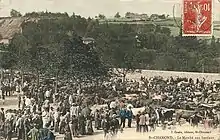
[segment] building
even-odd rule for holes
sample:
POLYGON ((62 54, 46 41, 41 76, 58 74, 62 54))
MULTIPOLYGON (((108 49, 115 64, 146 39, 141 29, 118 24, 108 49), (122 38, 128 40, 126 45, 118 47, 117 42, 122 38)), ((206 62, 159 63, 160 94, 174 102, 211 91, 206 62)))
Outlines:
POLYGON ((148 19, 149 18, 147 14, 141 14, 138 16, 142 19, 148 19))
POLYGON ((141 14, 135 13, 127 12, 125 16, 125 18, 132 19, 146 20, 149 18, 147 14, 141 14))
POLYGON ((8 18, 1 18, 0 21, 0 43, 7 44, 9 44, 10 41, 16 33, 20 33, 22 32, 22 28, 21 26, 24 21, 25 23, 25 18, 20 18, 22 17, 16 18, 6 17, 8 18))
POLYGON ((151 20, 153 21, 158 19, 159 17, 159 15, 157 14, 152 14, 150 17, 151 20))

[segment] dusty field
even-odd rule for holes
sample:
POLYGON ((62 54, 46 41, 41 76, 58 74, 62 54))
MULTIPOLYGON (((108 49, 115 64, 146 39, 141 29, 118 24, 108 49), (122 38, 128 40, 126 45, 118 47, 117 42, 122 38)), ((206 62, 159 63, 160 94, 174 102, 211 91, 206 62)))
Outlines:
POLYGON ((0 108, 2 108, 2 107, 6 109, 6 110, 9 109, 17 109, 18 108, 18 104, 17 97, 15 96, 11 97, 7 97, 6 95, 6 99, 3 105, 3 101, 4 100, 0 99, 0 108))
MULTIPOLYGON (((207 129, 205 130, 202 125, 198 128, 194 128, 186 124, 182 126, 175 126, 170 129, 162 130, 161 128, 157 128, 155 132, 141 133, 137 133, 135 132, 135 128, 126 128, 123 133, 119 133, 116 138, 111 138, 111 140, 164 140, 173 140, 171 139, 180 140, 195 140, 193 139, 202 140, 220 140, 220 129, 215 130, 211 129, 207 129), (197 133, 195 132, 198 131, 197 133)), ((128 73, 127 78, 132 79, 139 80, 141 76, 150 77, 157 76, 161 76, 165 78, 169 78, 170 76, 177 77, 184 77, 196 79, 197 78, 201 79, 204 78, 208 81, 220 80, 220 74, 202 73, 191 73, 185 72, 161 71, 145 70, 140 73, 135 73, 129 74, 128 73)), ((6 97, 5 103, 3 106, 2 101, 1 99, 0 101, 0 108, 3 107, 6 109, 13 109, 17 108, 17 97, 15 96, 13 97, 6 97)), ((104 140, 102 131, 97 131, 94 135, 81 137, 82 138, 77 138, 75 139, 84 140, 104 140)), ((63 135, 60 135, 56 134, 56 140, 63 140, 63 135)), ((135 124, 132 125, 135 126, 135 124)))
POLYGON ((207 81, 211 81, 220 80, 220 74, 214 73, 201 73, 185 72, 168 71, 167 71, 147 70, 142 70, 142 72, 140 73, 137 72, 128 74, 127 77, 129 79, 139 80, 141 77, 142 76, 146 77, 147 78, 148 78, 156 76, 161 76, 165 78, 168 78, 172 76, 173 77, 182 77, 193 78, 191 79, 196 80, 197 78, 201 79, 205 78, 207 81))
MULTIPOLYGON (((220 136, 218 130, 204 129, 204 128, 200 126, 199 128, 193 128, 187 125, 179 127, 177 127, 172 129, 162 130, 161 128, 157 128, 155 132, 151 132, 141 133, 135 132, 135 128, 125 128, 124 132, 122 133, 119 132, 117 136, 116 137, 112 137, 111 140, 155 140, 173 140, 171 139, 178 140, 192 140, 196 139, 205 140, 219 140, 220 136), (195 132, 198 131, 197 133, 195 132), (188 134, 187 132, 188 130, 188 134)), ((83 138, 78 138, 76 139, 83 140, 105 140, 102 132, 97 132, 95 135, 82 137, 83 138)), ((57 139, 61 140, 61 137, 57 139)))
MULTIPOLYGON (((157 128, 155 132, 141 133, 139 133, 135 132, 135 128, 125 128, 124 132, 117 135, 118 136, 110 139, 113 140, 160 140, 173 140, 171 139, 180 140, 195 140, 193 139, 202 140, 220 140, 220 129, 214 129, 216 130, 211 129, 207 129, 205 130, 202 125, 198 128, 194 128, 186 124, 182 126, 174 126, 169 129, 163 130, 161 128, 157 128), (198 131, 202 131, 198 133, 195 132, 198 131)), ((5 105, 2 105, 2 101, 0 101, 0 108, 3 107, 7 109, 13 109, 17 108, 17 104, 16 97, 9 97, 11 98, 6 98, 5 105)), ((102 131, 96 131, 94 135, 81 137, 82 138, 76 138, 74 139, 83 140, 104 140, 102 131)), ((63 140, 63 135, 55 134, 56 136, 56 140, 63 140)), ((133 121, 133 127, 135 127, 135 123, 133 121)))

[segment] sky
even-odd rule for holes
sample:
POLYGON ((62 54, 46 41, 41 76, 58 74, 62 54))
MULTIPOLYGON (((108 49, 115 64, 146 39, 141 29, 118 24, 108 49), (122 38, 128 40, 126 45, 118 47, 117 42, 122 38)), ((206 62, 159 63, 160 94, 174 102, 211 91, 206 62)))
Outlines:
MULTIPOLYGON (((74 13, 85 17, 94 17, 100 13, 105 15, 107 17, 112 17, 118 12, 123 16, 127 12, 143 13, 150 14, 168 14, 173 17, 173 7, 175 4, 175 11, 174 16, 180 16, 181 12, 181 5, 183 0, 0 0, 0 17, 5 16, 10 16, 10 10, 13 9, 19 11, 23 14, 27 12, 40 11, 61 12, 66 12, 70 14, 74 13)), ((220 0, 213 0, 213 14, 214 20, 220 20, 220 0)))

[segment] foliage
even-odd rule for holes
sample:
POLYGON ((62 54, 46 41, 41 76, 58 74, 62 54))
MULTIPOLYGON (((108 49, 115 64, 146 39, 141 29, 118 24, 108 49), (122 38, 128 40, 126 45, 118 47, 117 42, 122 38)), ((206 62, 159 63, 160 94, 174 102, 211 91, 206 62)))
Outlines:
POLYGON ((99 14, 98 17, 100 19, 105 19, 106 18, 105 15, 101 14, 99 14))
POLYGON ((28 17, 33 17, 31 18, 35 17, 33 18, 40 17, 43 18, 41 17, 55 18, 64 17, 68 17, 69 16, 66 12, 64 13, 53 13, 49 12, 45 11, 47 12, 35 12, 27 13, 23 16, 28 17))
POLYGON ((10 13, 10 16, 13 17, 21 17, 23 15, 21 13, 13 9, 12 9, 10 13))
MULTIPOLYGON (((78 15, 73 14, 70 16, 64 13, 54 13, 46 12, 36 13, 34 12, 24 15, 33 18, 39 18, 37 22, 27 22, 22 24, 22 34, 18 34, 14 36, 7 49, 9 53, 3 57, 3 63, 5 68, 9 68, 20 69, 44 75, 63 76, 76 81, 93 80, 99 79, 108 76, 108 68, 121 68, 120 75, 121 73, 124 78, 128 72, 132 72, 136 69, 151 69, 189 71, 200 71, 204 68, 206 72, 218 72, 218 62, 214 59, 219 58, 220 51, 219 47, 220 41, 213 37, 209 40, 202 40, 195 37, 182 37, 180 29, 180 35, 176 37, 172 36, 169 28, 152 24, 141 25, 135 24, 120 24, 100 23, 96 20, 89 18, 87 19, 78 15), (82 37, 91 37, 95 39, 95 44, 83 44, 82 37)), ((100 14, 98 17, 105 20, 105 16, 100 14)))
POLYGON ((100 59, 99 54, 95 51, 93 46, 89 45, 85 45, 79 35, 80 33, 84 34, 85 28, 88 24, 86 19, 79 16, 68 18, 65 17, 56 19, 43 19, 36 22, 27 22, 22 25, 23 33, 15 35, 11 41, 7 49, 10 54, 4 55, 5 68, 9 68, 18 69, 24 71, 30 71, 38 75, 38 76, 43 75, 65 77, 65 76, 73 80, 88 80, 86 81, 96 80, 108 76, 108 69, 100 59), (77 31, 73 30, 74 26, 78 29, 77 31), (79 18, 79 20, 74 20, 75 18, 79 18))
POLYGON ((116 18, 120 18, 121 17, 119 13, 120 12, 117 12, 114 17, 116 18))

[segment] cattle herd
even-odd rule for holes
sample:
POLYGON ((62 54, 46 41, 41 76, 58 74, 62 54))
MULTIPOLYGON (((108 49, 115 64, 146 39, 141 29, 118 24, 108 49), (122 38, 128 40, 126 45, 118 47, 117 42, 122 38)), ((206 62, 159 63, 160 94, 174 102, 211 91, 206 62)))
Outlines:
POLYGON ((22 75, 19 73, 5 73, 1 81, 1 94, 2 104, 11 96, 17 96, 17 107, 9 109, 1 108, 0 115, 0 136, 8 140, 15 138, 27 140, 29 139, 36 140, 55 139, 56 134, 63 134, 65 140, 71 140, 75 137, 79 137, 83 135, 93 135, 95 130, 103 130, 105 135, 111 131, 115 134, 120 130, 126 127, 132 127, 134 121, 137 132, 155 131, 159 127, 166 129, 173 125, 183 125, 187 123, 193 127, 197 127, 202 124, 206 128, 218 129, 220 121, 220 95, 219 93, 220 85, 218 81, 206 82, 205 79, 197 79, 173 77, 166 79, 159 77, 146 78, 142 76, 139 81, 129 80, 124 81, 119 78, 115 78, 109 81, 96 82, 92 83, 76 83, 72 81, 62 80, 57 81, 52 78, 50 79, 43 78, 38 80, 31 74, 22 75))

